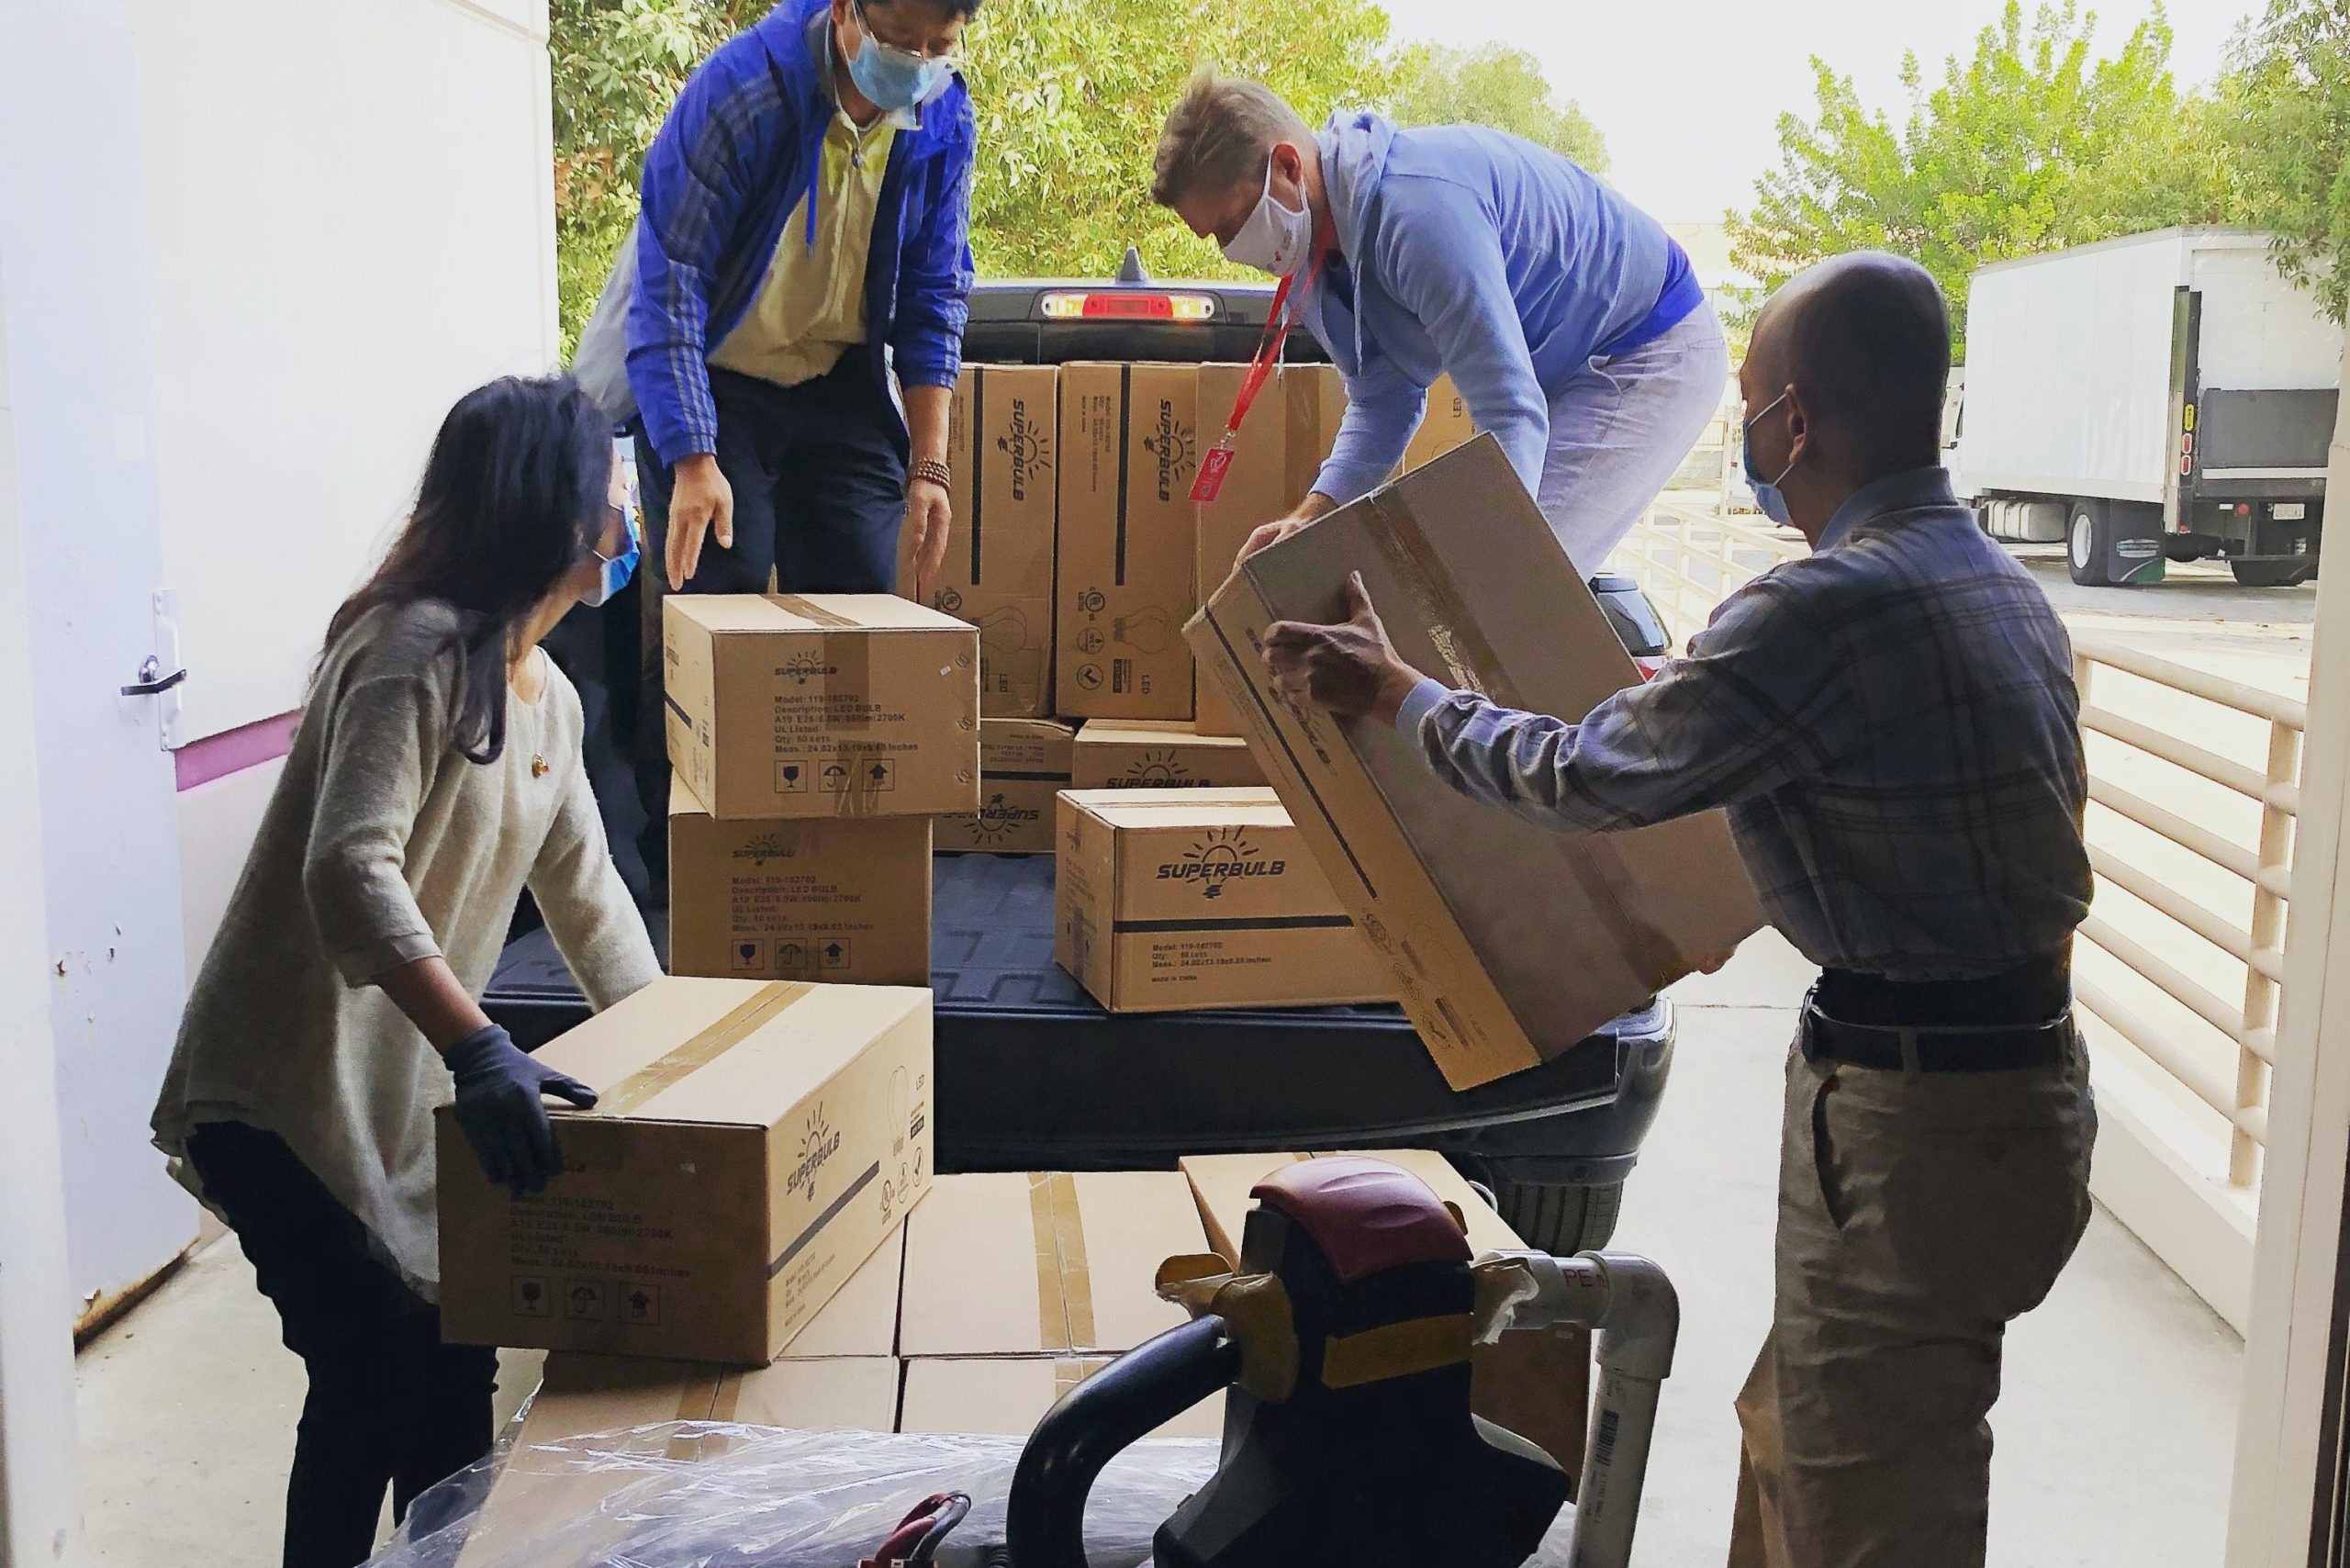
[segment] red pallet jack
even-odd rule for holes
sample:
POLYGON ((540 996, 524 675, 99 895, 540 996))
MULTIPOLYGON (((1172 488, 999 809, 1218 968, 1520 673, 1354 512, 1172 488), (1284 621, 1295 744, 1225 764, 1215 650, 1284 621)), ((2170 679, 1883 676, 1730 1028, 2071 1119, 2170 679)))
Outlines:
MULTIPOLYGON (((983 1549, 982 1562, 1016 1568, 1088 1568, 1083 1523, 1088 1495, 1104 1467, 1123 1450, 1202 1399, 1226 1391, 1225 1426, 1217 1472, 1157 1530, 1155 1568, 1286 1568, 1324 1562, 1356 1568, 1516 1568, 1540 1547, 1570 1494, 1566 1475, 1536 1447, 1472 1414, 1470 1347, 1502 1333, 1578 1325, 1595 1330, 1600 1370, 1569 1555, 1575 1568, 1627 1568, 1662 1382, 1669 1372, 1679 1317, 1673 1290, 1652 1262, 1621 1254, 1470 1253, 1460 1217, 1410 1173, 1375 1159, 1325 1158, 1284 1167, 1255 1188, 1237 1271, 1215 1257, 1174 1259, 1161 1270, 1160 1293, 1191 1309, 1194 1319, 1129 1353, 1064 1396, 1030 1437, 1013 1478, 1002 1545, 983 1549)), ((916 1568, 933 1561, 969 1499, 942 1495, 920 1506, 864 1568, 916 1568)))

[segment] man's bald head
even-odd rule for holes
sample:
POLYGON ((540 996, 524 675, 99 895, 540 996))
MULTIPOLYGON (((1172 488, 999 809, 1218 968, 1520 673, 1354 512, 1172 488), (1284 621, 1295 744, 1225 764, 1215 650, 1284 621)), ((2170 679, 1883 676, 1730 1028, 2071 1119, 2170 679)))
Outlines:
POLYGON ((1941 291, 1927 271, 1913 261, 1883 252, 1862 252, 1828 260, 1804 271, 1771 297, 1756 321, 1750 349, 1757 386, 1770 388, 1769 397, 1793 386, 1826 445, 1843 463, 1863 474, 1880 475, 1939 463, 1942 417, 1952 348, 1949 317, 1941 291))

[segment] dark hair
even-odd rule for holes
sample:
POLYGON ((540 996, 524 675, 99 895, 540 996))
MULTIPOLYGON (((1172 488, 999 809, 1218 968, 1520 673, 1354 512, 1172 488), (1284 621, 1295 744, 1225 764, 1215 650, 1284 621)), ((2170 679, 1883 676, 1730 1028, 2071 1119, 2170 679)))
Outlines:
POLYGON ((456 610, 456 627, 449 640, 461 663, 451 742, 469 761, 487 765, 503 754, 509 661, 517 636, 563 577, 600 543, 614 454, 610 421, 576 381, 566 376, 540 379, 504 377, 466 395, 449 411, 434 440, 409 519, 372 576, 336 610, 326 632, 327 651, 374 609, 439 600, 456 610))

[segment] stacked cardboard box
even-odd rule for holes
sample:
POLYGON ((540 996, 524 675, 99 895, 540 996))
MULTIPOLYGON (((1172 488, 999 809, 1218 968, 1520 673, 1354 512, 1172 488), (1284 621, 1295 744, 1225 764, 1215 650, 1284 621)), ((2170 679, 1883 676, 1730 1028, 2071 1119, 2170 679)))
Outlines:
MULTIPOLYGON (((979 632, 981 711, 990 716, 1042 718, 1050 715, 1057 504, 1058 374, 1052 365, 966 365, 952 398, 949 430, 951 535, 944 567, 928 588, 924 602, 973 624, 979 632)), ((918 592, 912 535, 902 541, 898 577, 901 593, 918 592)))
MULTIPOLYGON (((899 1349, 907 1364, 901 1430, 1025 1433, 1064 1391, 1123 1353, 1186 1320, 1182 1309, 1159 1299, 1153 1287, 1158 1266, 1168 1257, 1207 1249, 1197 1207, 1181 1173, 1159 1171, 959 1175, 942 1178, 910 1224, 899 1349)), ((1221 1428, 1220 1401, 1208 1401, 1165 1429, 1174 1434, 1214 1435, 1221 1428)))
POLYGON ((711 816, 680 781, 672 792, 670 970, 674 974, 745 979, 807 979, 836 983, 925 986, 929 983, 932 820, 925 817, 860 817, 817 820, 721 821, 711 816))
POLYGON ((1234 736, 1202 734, 1194 725, 1179 722, 1097 720, 1087 722, 1074 739, 1071 789, 1081 790, 1263 787, 1266 777, 1243 739, 1234 736))
POLYGON ((1071 785, 1076 729, 1053 720, 982 719, 980 754, 982 803, 978 811, 941 817, 936 827, 937 852, 981 851, 1003 854, 1052 854, 1055 797, 1071 785))
POLYGON ((1464 444, 1477 433, 1476 426, 1456 386, 1449 375, 1441 375, 1427 390, 1427 406, 1421 421, 1408 443, 1399 474, 1408 474, 1464 444))
POLYGON ((1382 963, 1342 909, 1279 801, 1269 790, 1211 790, 1071 791, 1059 799, 1055 958, 1105 1007, 1114 1013, 1279 1005, 1323 1005, 1390 1000, 1382 963))
POLYGON ((1193 505, 1189 496, 1197 470, 1200 414, 1199 367, 1186 364, 1077 363, 1060 367, 1058 602, 1055 634, 1057 705, 1064 717, 1189 719, 1192 710, 1192 662, 1181 631, 1195 602, 1193 505))
POLYGON ((679 780, 671 796, 671 972, 709 977, 821 980, 833 982, 926 985, 929 973, 932 817, 979 806, 979 633, 953 618, 889 596, 674 596, 665 602, 668 746, 679 780))

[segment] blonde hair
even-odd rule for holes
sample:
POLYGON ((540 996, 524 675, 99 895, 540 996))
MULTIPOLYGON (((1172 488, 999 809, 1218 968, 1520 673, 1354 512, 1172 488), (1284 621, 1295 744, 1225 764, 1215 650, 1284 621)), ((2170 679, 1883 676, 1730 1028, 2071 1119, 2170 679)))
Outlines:
POLYGON ((1221 74, 1212 64, 1196 69, 1168 117, 1154 158, 1153 201, 1170 207, 1195 190, 1211 185, 1226 188, 1244 183, 1253 185, 1259 178, 1272 146, 1284 141, 1304 142, 1312 134, 1304 120, 1281 97, 1259 83, 1221 74))

